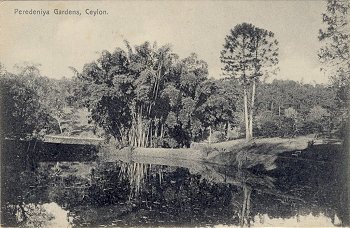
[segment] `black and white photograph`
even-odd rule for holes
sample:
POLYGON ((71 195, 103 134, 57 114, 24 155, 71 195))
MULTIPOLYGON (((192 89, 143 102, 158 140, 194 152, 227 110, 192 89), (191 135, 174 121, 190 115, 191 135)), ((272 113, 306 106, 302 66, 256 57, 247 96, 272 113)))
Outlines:
POLYGON ((154 1, 23 1, 0 1, 0 203, 0 227, 48 227, 57 228, 82 227, 350 227, 350 0, 276 0, 186 1, 182 0, 154 1))

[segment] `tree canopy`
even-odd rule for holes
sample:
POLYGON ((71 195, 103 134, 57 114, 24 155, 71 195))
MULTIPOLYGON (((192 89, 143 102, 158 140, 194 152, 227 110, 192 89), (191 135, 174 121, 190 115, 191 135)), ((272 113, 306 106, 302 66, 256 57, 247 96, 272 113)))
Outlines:
POLYGON ((326 12, 322 16, 322 20, 326 27, 324 29, 320 29, 319 34, 319 39, 323 45, 320 50, 318 55, 320 60, 323 64, 323 68, 331 78, 334 86, 337 90, 339 100, 342 106, 349 107, 350 103, 350 63, 350 27, 349 18, 350 2, 346 0, 327 0, 327 5, 326 12))
POLYGON ((221 52, 221 61, 224 65, 223 71, 231 77, 239 78, 243 86, 244 110, 245 128, 247 141, 253 137, 253 114, 255 98, 256 84, 261 77, 266 77, 273 73, 277 70, 276 66, 278 62, 278 42, 274 37, 274 33, 247 23, 243 23, 235 26, 225 38, 224 48, 221 52))
MULTIPOLYGON (((203 133, 205 126, 216 125, 218 121, 207 115, 200 115, 205 109, 203 105, 211 106, 209 99, 220 99, 212 96, 211 92, 220 90, 220 86, 207 80, 208 70, 207 63, 199 58, 195 53, 181 60, 178 55, 172 52, 169 45, 158 47, 156 43, 152 44, 146 42, 133 48, 126 42, 127 51, 118 48, 112 53, 104 51, 99 59, 84 66, 82 73, 78 75, 81 86, 81 96, 85 106, 89 108, 93 120, 106 131, 106 133, 119 141, 130 145, 146 147, 151 146, 188 146, 190 141, 200 137, 203 133)), ((219 118, 231 119, 233 112, 227 109, 219 118)))

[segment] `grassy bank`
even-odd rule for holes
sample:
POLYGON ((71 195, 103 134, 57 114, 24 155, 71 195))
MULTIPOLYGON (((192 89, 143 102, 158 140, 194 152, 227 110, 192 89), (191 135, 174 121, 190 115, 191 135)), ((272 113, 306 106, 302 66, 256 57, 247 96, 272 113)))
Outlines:
POLYGON ((288 152, 297 156, 312 145, 312 138, 304 136, 305 137, 287 138, 271 138, 255 139, 248 142, 244 140, 236 140, 219 143, 210 144, 200 144, 196 145, 192 148, 177 149, 155 148, 134 148, 128 147, 121 149, 117 149, 111 145, 107 145, 102 148, 100 152, 100 159, 107 161, 120 160, 127 160, 137 162, 148 162, 181 164, 185 161, 195 161, 223 165, 236 166, 244 168, 250 168, 258 166, 262 166, 266 170, 271 170, 275 168, 275 162, 278 156, 283 153, 288 152))

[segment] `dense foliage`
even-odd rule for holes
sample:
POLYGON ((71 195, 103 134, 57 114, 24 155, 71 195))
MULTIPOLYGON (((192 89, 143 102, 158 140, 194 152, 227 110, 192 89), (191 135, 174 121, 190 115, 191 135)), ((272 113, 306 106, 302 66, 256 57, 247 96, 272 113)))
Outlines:
POLYGON ((18 66, 18 73, 14 74, 2 69, 0 77, 1 109, 1 130, 2 137, 23 139, 43 136, 44 134, 55 133, 62 133, 62 121, 70 115, 64 112, 64 107, 69 104, 69 97, 71 97, 73 85, 71 81, 66 79, 54 80, 41 75, 37 66, 30 64, 26 64, 23 66, 18 66))
POLYGON ((327 0, 327 5, 326 12, 321 16, 326 27, 319 32, 319 39, 323 45, 319 52, 319 59, 323 64, 323 68, 331 78, 335 89, 336 89, 339 100, 338 100, 343 107, 348 108, 350 104, 350 56, 350 27, 349 18, 350 2, 346 0, 327 0))
POLYGON ((338 127, 339 122, 336 116, 337 112, 336 99, 336 93, 332 88, 322 85, 316 85, 304 84, 289 80, 285 81, 279 80, 275 80, 271 83, 262 83, 258 88, 257 92, 256 113, 257 111, 256 120, 257 123, 255 128, 259 136, 285 136, 302 135, 312 133, 324 133, 329 134, 338 127))
MULTIPOLYGON (((214 142, 243 137, 245 129, 244 125, 242 84, 235 78, 217 79, 207 79, 207 65, 194 54, 182 60, 169 50, 167 50, 168 64, 163 67, 161 73, 157 73, 159 61, 152 65, 143 66, 147 56, 159 54, 161 49, 157 52, 146 42, 131 53, 118 49, 108 59, 111 64, 109 73, 102 66, 109 65, 103 59, 110 54, 106 51, 99 60, 85 66, 83 71, 73 80, 64 79, 56 80, 41 76, 37 68, 27 66, 17 74, 3 73, 1 79, 3 135, 12 138, 26 138, 49 133, 71 135, 78 128, 70 123, 80 120, 75 114, 84 106, 89 108, 91 121, 102 128, 106 137, 112 137, 125 145, 156 147, 179 147, 187 146, 194 141, 201 141, 209 139, 214 142), (112 73, 125 66, 124 73, 112 73), (141 49, 149 54, 141 58, 141 49), (138 66, 139 71, 131 71, 138 66)), ((254 131, 256 136, 269 137, 278 136, 287 137, 312 133, 330 134, 339 128, 341 120, 338 115, 337 93, 333 88, 322 85, 312 85, 291 81, 275 80, 271 83, 258 82, 254 111, 254 131)), ((82 132, 87 130, 87 126, 80 126, 82 132)))
MULTIPOLYGON (((325 26, 325 27, 319 30, 319 39, 323 45, 319 51, 319 59, 323 65, 323 69, 330 77, 334 91, 337 93, 337 100, 339 107, 338 114, 342 120, 342 131, 341 138, 347 137, 350 128, 349 124, 350 112, 350 40, 350 27, 349 18, 350 2, 346 0, 327 0, 327 5, 325 13, 322 14, 322 20, 325 26)), ((345 141, 349 141, 347 138, 345 141)))
MULTIPOLYGON (((240 137, 244 134, 244 121, 242 113, 244 113, 244 97, 241 92, 245 85, 241 83, 241 79, 229 78, 216 80, 207 78, 207 64, 194 54, 182 60, 166 46, 160 48, 147 42, 133 49, 128 45, 128 52, 118 48, 112 53, 104 51, 98 60, 85 66, 82 72, 78 77, 80 84, 80 96, 84 104, 91 112, 91 116, 95 123, 105 130, 106 136, 113 137, 125 145, 152 147, 179 147, 188 146, 190 142, 208 139, 212 130, 212 141, 220 141, 240 137), (232 133, 232 128, 239 132, 232 133)), ((293 81, 275 80, 271 83, 257 82, 255 105, 252 110, 256 114, 252 120, 256 122, 254 130, 258 136, 292 136, 313 133, 329 133, 336 125, 335 115, 336 111, 336 94, 332 89, 322 85, 316 85, 304 84, 293 81)))
POLYGON ((207 127, 217 128, 234 120, 236 92, 231 90, 226 90, 227 84, 220 81, 207 80, 208 72, 207 63, 199 59, 195 53, 186 58, 181 59, 167 46, 158 47, 147 42, 133 48, 126 42, 128 51, 118 48, 112 53, 105 50, 97 61, 85 65, 82 73, 78 75, 81 83, 81 96, 85 106, 89 108, 93 120, 106 131, 107 136, 111 136, 121 143, 135 146, 148 147, 164 146, 168 147, 189 146, 190 142, 204 137, 207 127))
POLYGON ((41 79, 32 74, 22 75, 19 76, 5 72, 0 76, 1 108, 1 133, 3 137, 16 138, 27 138, 35 135, 43 129, 49 121, 49 115, 44 110, 39 100, 39 94, 36 86, 41 79))

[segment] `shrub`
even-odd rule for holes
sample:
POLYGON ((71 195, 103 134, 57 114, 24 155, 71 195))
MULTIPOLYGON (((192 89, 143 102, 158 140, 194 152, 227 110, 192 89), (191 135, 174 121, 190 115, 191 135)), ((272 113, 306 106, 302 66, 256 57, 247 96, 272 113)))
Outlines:
POLYGON ((225 141, 225 133, 220 131, 214 131, 211 136, 211 140, 209 140, 213 143, 215 143, 225 141))
POLYGON ((231 140, 239 138, 241 135, 241 128, 239 127, 233 127, 232 129, 228 129, 227 138, 229 140, 231 140))
POLYGON ((261 136, 271 137, 275 137, 280 135, 280 128, 278 122, 274 121, 268 121, 262 124, 260 129, 258 133, 261 136))
POLYGON ((179 145, 177 141, 173 138, 164 138, 164 146, 168 147, 169 148, 175 148, 179 147, 179 145))

